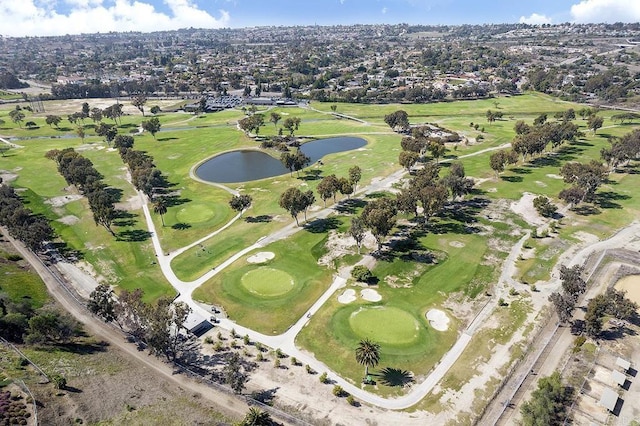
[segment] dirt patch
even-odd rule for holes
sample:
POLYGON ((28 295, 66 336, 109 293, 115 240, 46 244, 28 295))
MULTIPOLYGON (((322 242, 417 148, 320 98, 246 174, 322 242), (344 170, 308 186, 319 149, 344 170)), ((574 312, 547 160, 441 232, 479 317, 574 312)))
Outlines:
POLYGON ((259 252, 247 258, 247 262, 250 263, 255 264, 259 264, 268 262, 270 260, 274 259, 275 255, 273 252, 259 252))
POLYGON ((0 170, 0 177, 4 183, 8 183, 13 181, 18 178, 18 174, 14 173, 4 170, 0 170))
POLYGON ((449 327, 450 320, 446 314, 446 313, 438 309, 431 309, 426 313, 426 317, 430 324, 433 329, 440 331, 447 331, 449 327))
POLYGON ((61 207, 71 202, 76 201, 83 198, 82 195, 78 194, 70 194, 72 195, 67 195, 51 198, 45 201, 46 204, 50 204, 54 207, 61 207))
POLYGON ((452 241, 448 243, 450 244, 449 245, 456 248, 461 248, 465 247, 465 244, 461 242, 457 241, 452 241))
POLYGON ((615 289, 622 290, 627 292, 627 298, 640 305, 640 275, 632 275, 621 278, 615 285, 615 289))
POLYGON ((67 225, 73 225, 79 222, 81 220, 76 216, 72 215, 68 215, 58 219, 58 221, 67 225))
POLYGON ((541 226, 546 223, 543 217, 539 215, 533 205, 533 201, 536 195, 531 193, 525 192, 520 200, 516 202, 512 202, 510 206, 511 210, 515 213, 522 217, 527 223, 533 226, 541 226))

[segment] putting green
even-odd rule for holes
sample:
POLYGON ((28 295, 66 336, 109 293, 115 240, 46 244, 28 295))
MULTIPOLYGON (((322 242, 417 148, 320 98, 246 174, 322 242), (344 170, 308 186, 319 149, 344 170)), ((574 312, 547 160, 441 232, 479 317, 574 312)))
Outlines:
POLYGON ((281 270, 263 267, 251 270, 244 274, 241 279, 242 285, 251 293, 258 296, 271 298, 280 296, 289 292, 294 286, 294 280, 289 274, 281 270))
POLYGON ((192 223, 203 222, 209 220, 214 214, 211 208, 203 204, 197 204, 189 203, 180 209, 177 213, 176 217, 179 222, 186 223, 192 223))
POLYGON ((419 324, 413 316, 404 310, 392 307, 372 307, 370 308, 362 308, 352 313, 349 319, 349 323, 353 331, 359 336, 363 338, 369 338, 382 344, 399 345, 404 345, 413 343, 418 339, 419 333, 419 324))

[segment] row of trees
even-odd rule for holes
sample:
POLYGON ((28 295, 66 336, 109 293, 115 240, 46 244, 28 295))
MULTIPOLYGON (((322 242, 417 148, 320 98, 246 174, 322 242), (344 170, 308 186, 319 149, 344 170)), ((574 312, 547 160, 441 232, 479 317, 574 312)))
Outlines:
MULTIPOLYGON (((246 133, 252 132, 256 135, 258 135, 261 127, 265 125, 265 118, 264 114, 258 113, 252 113, 238 121, 238 127, 246 133)), ((293 136, 295 131, 297 131, 301 122, 301 118, 293 116, 295 117, 288 117, 284 120, 281 128, 279 129, 278 134, 282 136, 283 129, 289 132, 289 136, 293 136)), ((273 111, 270 115, 269 120, 276 128, 282 117, 279 113, 273 111)))
MULTIPOLYGON (((338 178, 334 175, 327 176, 322 179, 317 186, 317 190, 320 196, 326 204, 326 200, 333 197, 335 201, 335 195, 339 192, 345 195, 352 194, 361 178, 361 170, 357 165, 349 169, 349 178, 338 178)), ((297 225, 299 225, 298 218, 299 213, 304 212, 305 220, 307 209, 312 206, 315 201, 315 196, 312 190, 303 191, 296 187, 288 188, 280 197, 279 204, 282 208, 288 211, 291 216, 295 219, 297 225)))
POLYGON ((31 210, 25 206, 23 201, 13 188, 3 184, 0 178, 0 225, 6 227, 11 236, 21 241, 34 252, 42 249, 44 243, 51 240, 54 236, 54 232, 45 216, 34 214, 31 210))
POLYGON ((553 293, 548 297, 555 309, 561 323, 571 322, 575 306, 579 298, 586 290, 586 283, 582 277, 583 269, 580 265, 576 265, 570 268, 562 265, 560 271, 560 275, 562 287, 562 291, 553 293))
POLYGON ((57 164, 59 173, 63 176, 69 185, 74 185, 87 199, 96 225, 101 225, 110 233, 115 237, 115 232, 111 229, 111 225, 116 216, 115 202, 117 201, 117 192, 109 188, 102 180, 102 176, 94 167, 92 162, 78 153, 72 147, 61 150, 56 149, 48 151, 45 155, 46 158, 54 160, 57 164))
POLYGON ((181 332, 186 330, 185 325, 187 318, 191 312, 191 308, 184 302, 178 302, 172 303, 171 299, 164 296, 152 303, 145 303, 143 290, 137 289, 132 291, 124 290, 116 297, 113 291, 108 285, 100 284, 90 295, 90 299, 87 306, 90 311, 108 323, 115 323, 118 327, 149 347, 151 353, 157 356, 165 356, 167 360, 174 361, 186 350, 185 340, 181 336, 181 332))
POLYGON ((631 320, 637 316, 638 309, 638 305, 634 302, 626 298, 626 292, 611 287, 603 294, 598 295, 589 301, 585 315, 585 330, 588 335, 592 337, 598 337, 602 331, 604 315, 611 316, 619 320, 631 320))

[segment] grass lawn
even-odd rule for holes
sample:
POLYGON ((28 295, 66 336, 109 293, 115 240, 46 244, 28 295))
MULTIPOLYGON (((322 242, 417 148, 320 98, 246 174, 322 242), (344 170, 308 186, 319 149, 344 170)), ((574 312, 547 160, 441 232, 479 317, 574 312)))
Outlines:
POLYGON ((26 303, 31 309, 37 309, 43 306, 49 297, 45 285, 37 274, 27 269, 26 261, 18 259, 13 251, 9 252, 0 249, 0 276, 2 276, 2 280, 0 280, 0 293, 5 294, 10 301, 16 304, 26 303))
POLYGON ((325 253, 326 232, 317 232, 301 231, 286 239, 269 245, 260 250, 275 253, 275 258, 262 265, 251 264, 245 260, 253 254, 251 252, 194 291, 193 298, 208 303, 215 303, 223 306, 231 319, 242 325, 266 334, 279 334, 283 332, 302 316, 309 307, 328 287, 332 281, 332 271, 318 266, 318 259, 325 253), (271 279, 278 280, 293 280, 295 286, 280 295, 272 295, 256 294, 255 289, 262 288, 261 292, 268 292, 264 288, 271 279), (266 283, 245 285, 257 277, 266 283))
POLYGON ((295 283, 292 277, 286 272, 276 269, 268 267, 261 267, 261 268, 250 270, 241 277, 241 282, 245 289, 257 297, 270 298, 283 296, 294 288, 295 283))

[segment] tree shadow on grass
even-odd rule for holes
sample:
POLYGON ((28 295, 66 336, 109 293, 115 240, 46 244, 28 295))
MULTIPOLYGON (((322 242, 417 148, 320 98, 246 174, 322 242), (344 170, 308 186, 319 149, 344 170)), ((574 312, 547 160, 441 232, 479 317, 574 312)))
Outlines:
POLYGON ((113 225, 118 226, 133 226, 138 222, 134 219, 138 217, 138 215, 128 212, 124 210, 116 210, 116 215, 113 222, 113 225))
POLYGON ((504 181, 514 183, 518 183, 523 181, 523 177, 521 176, 500 176, 500 179, 504 181))
POLYGON ((582 206, 577 206, 572 208, 571 210, 577 214, 583 216, 588 216, 600 214, 601 212, 597 207, 590 205, 580 205, 582 206))
POLYGON ((117 241, 134 242, 140 242, 148 240, 152 236, 151 232, 144 230, 129 230, 127 231, 123 231, 117 234, 117 241))
POLYGON ((254 400, 267 405, 273 405, 276 395, 277 390, 278 391, 279 387, 275 387, 275 388, 263 390, 255 391, 250 394, 250 397, 254 400))
POLYGON ((613 201, 627 200, 631 198, 631 197, 627 195, 621 194, 611 191, 603 191, 596 194, 594 204, 601 208, 606 209, 621 209, 623 206, 613 201))
POLYGON ((303 172, 303 176, 298 176, 297 179, 305 181, 312 181, 321 179, 322 170, 315 169, 313 170, 306 170, 303 172))
POLYGON ((260 215, 258 216, 248 216, 245 218, 245 222, 250 223, 268 223, 272 221, 273 217, 269 215, 260 215))
POLYGON ((413 375, 411 372, 404 370, 388 367, 386 367, 381 371, 380 378, 381 383, 388 386, 395 386, 402 387, 413 382, 414 380, 413 375))
POLYGON ((172 229, 177 230, 185 230, 191 228, 191 225, 186 223, 180 222, 181 223, 177 223, 171 226, 172 229))
POLYGON ((73 263, 84 259, 84 255, 82 251, 75 249, 71 248, 66 242, 53 242, 49 244, 53 252, 54 253, 47 253, 50 254, 50 259, 52 263, 56 263, 58 259, 67 261, 73 263))
POLYGON ((158 142, 162 142, 174 140, 175 140, 179 139, 175 137, 166 137, 162 138, 157 138, 158 142))
POLYGON ((513 173, 520 174, 531 174, 532 172, 531 170, 526 168, 520 167, 514 167, 508 170, 512 171, 513 173))
POLYGON ((312 233, 323 233, 329 230, 333 230, 338 228, 340 224, 340 220, 332 217, 332 218, 321 219, 317 219, 310 222, 304 225, 304 229, 312 233))
POLYGON ((356 198, 343 200, 338 203, 335 208, 336 211, 343 214, 354 214, 358 208, 362 208, 367 204, 363 200, 356 198))

